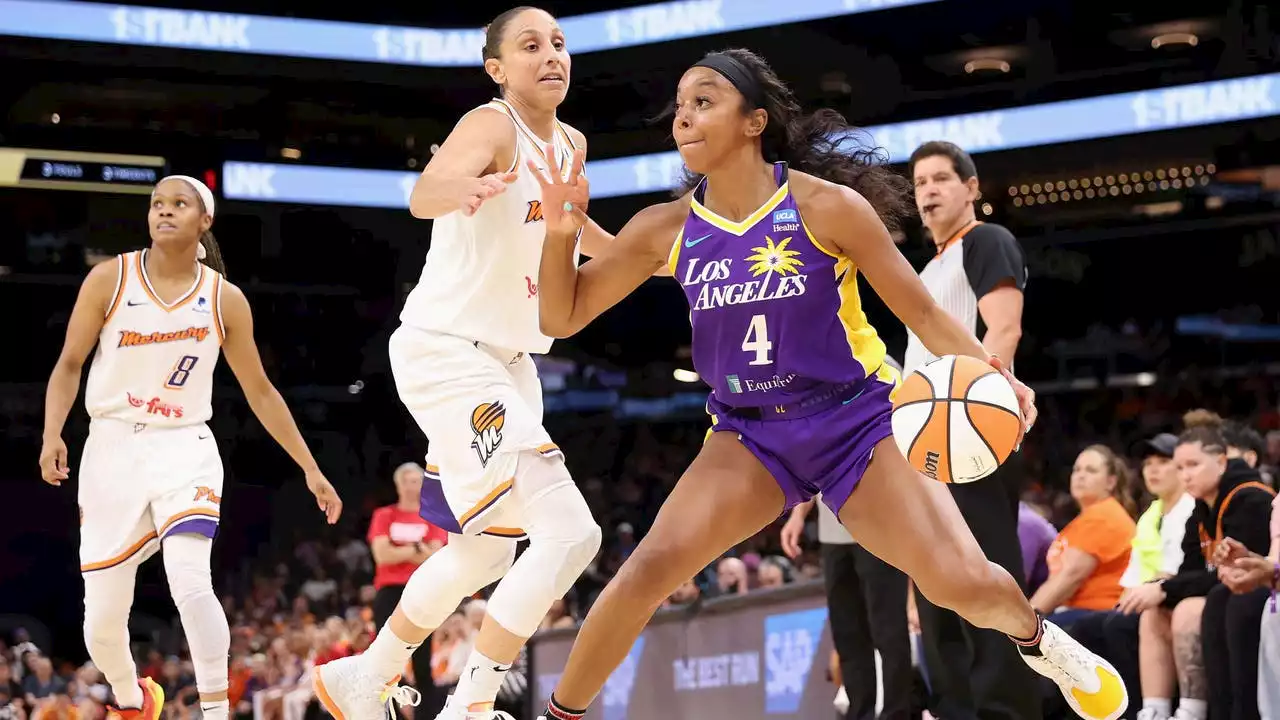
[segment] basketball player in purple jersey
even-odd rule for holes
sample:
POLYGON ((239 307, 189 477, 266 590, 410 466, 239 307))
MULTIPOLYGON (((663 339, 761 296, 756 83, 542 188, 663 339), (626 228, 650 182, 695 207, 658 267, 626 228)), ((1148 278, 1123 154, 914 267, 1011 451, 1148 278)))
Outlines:
POLYGON ((586 221, 587 183, 574 169, 562 180, 549 153, 552 181, 541 177, 546 234, 540 272, 540 322, 548 335, 573 335, 667 263, 684 289, 692 312, 694 369, 714 388, 707 405, 714 425, 701 451, 672 492, 651 529, 591 609, 547 709, 548 720, 579 720, 664 598, 727 549, 754 534, 786 510, 818 493, 861 545, 911 576, 924 596, 979 626, 1002 631, 1016 643, 1028 665, 1057 684, 1074 711, 1091 720, 1114 720, 1127 708, 1127 694, 1114 669, 1036 613, 1008 572, 985 559, 945 486, 920 474, 907 463, 891 436, 891 397, 899 378, 884 365, 885 347, 861 310, 856 279, 859 269, 888 305, 933 353, 977 356, 1007 374, 1020 399, 1027 428, 1035 419, 1033 395, 966 329, 934 302, 885 229, 907 210, 907 181, 873 162, 873 152, 846 145, 849 126, 834 111, 802 116, 793 96, 763 60, 747 50, 711 53, 685 73, 677 89, 672 130, 684 163, 701 178, 675 201, 646 208, 633 218, 601 256, 577 268, 573 252, 576 234, 586 221))

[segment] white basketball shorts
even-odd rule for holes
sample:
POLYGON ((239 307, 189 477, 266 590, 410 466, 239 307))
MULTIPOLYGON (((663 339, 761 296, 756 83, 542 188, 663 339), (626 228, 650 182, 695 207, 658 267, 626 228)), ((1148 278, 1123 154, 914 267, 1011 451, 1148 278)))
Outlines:
POLYGON ((527 353, 502 349, 456 336, 401 325, 390 338, 389 350, 391 365, 399 396, 428 439, 427 471, 422 490, 421 515, 429 521, 457 534, 487 534, 518 538, 525 535, 520 528, 499 525, 498 508, 510 494, 516 479, 520 454, 535 453, 545 457, 561 457, 561 453, 542 425, 543 410, 541 385, 534 362, 527 353))
POLYGON ((223 482, 223 466, 213 434, 205 424, 174 428, 163 428, 109 419, 93 419, 79 467, 80 545, 81 572, 94 572, 129 563, 139 564, 159 549, 160 540, 174 533, 192 533, 214 538, 218 526, 223 482))

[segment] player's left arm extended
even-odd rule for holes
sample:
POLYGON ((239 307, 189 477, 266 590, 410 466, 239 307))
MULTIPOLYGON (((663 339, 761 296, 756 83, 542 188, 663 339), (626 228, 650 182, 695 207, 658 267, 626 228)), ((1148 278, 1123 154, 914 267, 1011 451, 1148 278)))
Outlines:
MULTIPOLYGON (((606 231, 593 220, 588 218, 579 241, 579 249, 582 255, 592 258, 601 256, 616 237, 606 231)), ((672 273, 669 267, 665 264, 653 273, 653 277, 672 277, 672 273)))
POLYGON ((928 350, 936 355, 966 355, 989 361, 990 355, 973 333, 936 303, 910 264, 896 246, 883 222, 869 202, 857 192, 842 186, 822 183, 805 188, 801 200, 806 201, 801 209, 807 224, 819 242, 835 244, 829 250, 838 252, 852 261, 865 276, 873 289, 899 319, 917 335, 928 350))
MULTIPOLYGON (((605 230, 592 219, 588 217, 583 227, 578 246, 579 252, 589 258, 596 258, 602 256, 615 239, 614 235, 605 230)), ((584 134, 573 127, 565 124, 566 131, 571 137, 576 148, 581 149, 585 157, 587 150, 587 140, 584 134)), ((654 273, 653 277, 671 277, 673 273, 665 264, 654 273)))
POLYGON ((285 401, 265 373, 254 337, 252 314, 247 300, 240 289, 224 281, 221 297, 221 308, 225 330, 222 349, 227 361, 243 391, 250 408, 270 434, 304 472, 318 471, 318 466, 305 442, 285 401))

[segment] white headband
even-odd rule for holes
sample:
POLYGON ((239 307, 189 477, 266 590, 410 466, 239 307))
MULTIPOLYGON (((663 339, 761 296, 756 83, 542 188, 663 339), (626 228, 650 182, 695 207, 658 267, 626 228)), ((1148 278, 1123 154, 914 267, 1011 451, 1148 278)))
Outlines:
MULTIPOLYGON (((192 187, 200 198, 206 212, 212 219, 215 215, 215 203, 212 191, 201 181, 193 177, 185 175, 170 175, 161 179, 157 185, 171 179, 183 181, 192 187)), ((197 257, 202 260, 206 258, 207 253, 202 243, 197 249, 197 257)))

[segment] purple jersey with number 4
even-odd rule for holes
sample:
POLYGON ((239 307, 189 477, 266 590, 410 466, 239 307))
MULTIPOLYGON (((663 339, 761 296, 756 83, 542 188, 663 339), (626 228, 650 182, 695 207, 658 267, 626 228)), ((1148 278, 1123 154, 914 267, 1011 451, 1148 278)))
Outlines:
POLYGON ((786 165, 775 164, 779 190, 761 207, 740 223, 721 218, 701 205, 706 180, 695 190, 690 213, 668 259, 672 272, 684 289, 691 311, 694 369, 713 389, 716 400, 736 408, 796 403, 835 386, 864 380, 881 369, 886 347, 864 315, 857 290, 857 269, 850 260, 823 246, 808 233, 788 186, 786 165))
POLYGON ((694 191, 689 215, 671 251, 668 265, 683 288, 690 307, 694 369, 714 389, 707 405, 716 431, 733 430, 779 481, 789 507, 819 492, 837 514, 865 470, 876 443, 890 435, 891 396, 899 376, 885 363, 886 347, 863 313, 857 287, 857 269, 850 259, 823 245, 808 232, 790 190, 785 162, 774 165, 778 190, 766 203, 740 223, 721 218, 704 206, 705 180, 694 191))

